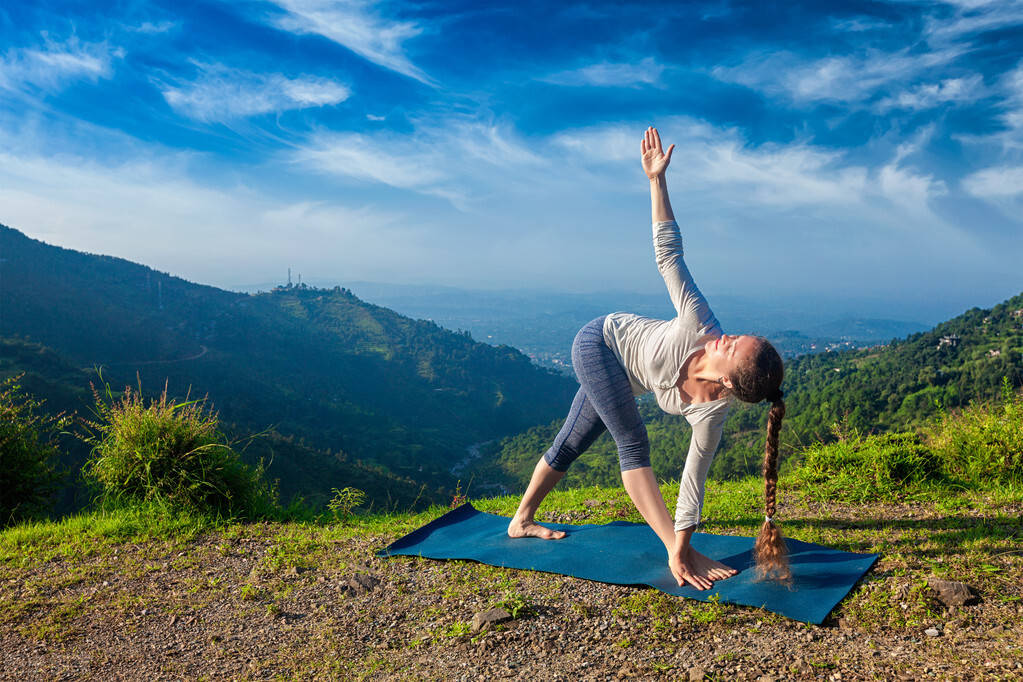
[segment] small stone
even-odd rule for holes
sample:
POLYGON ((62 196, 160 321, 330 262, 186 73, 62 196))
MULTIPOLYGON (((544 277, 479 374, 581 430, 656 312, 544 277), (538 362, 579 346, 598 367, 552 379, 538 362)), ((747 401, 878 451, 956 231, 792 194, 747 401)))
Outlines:
POLYGON ((371 591, 379 585, 380 581, 378 578, 364 573, 357 573, 347 580, 347 585, 353 592, 361 594, 371 591))
POLYGON ((477 633, 494 625, 512 620, 511 614, 503 608, 494 608, 489 610, 477 613, 473 618, 471 626, 472 632, 477 633))
POLYGON ((600 502, 595 499, 588 499, 583 502, 584 506, 591 508, 599 506, 600 502))
POLYGON ((987 633, 990 636, 995 637, 1004 633, 1006 627, 999 625, 988 630, 987 633))
POLYGON ((933 627, 925 630, 925 634, 930 637, 938 637, 942 632, 938 629, 933 627))
POLYGON ((927 581, 930 588, 936 592, 940 600, 948 607, 957 606, 961 606, 976 598, 971 587, 965 583, 945 580, 933 577, 927 581))
POLYGON ((706 677, 706 672, 704 668, 698 667, 694 667, 689 669, 688 674, 688 678, 690 682, 698 682, 702 680, 706 677))

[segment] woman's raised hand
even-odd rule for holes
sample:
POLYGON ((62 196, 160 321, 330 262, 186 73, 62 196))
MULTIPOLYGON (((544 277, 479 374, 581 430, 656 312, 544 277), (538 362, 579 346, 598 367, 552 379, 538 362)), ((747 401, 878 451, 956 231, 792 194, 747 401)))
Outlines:
POLYGON ((653 180, 662 175, 665 171, 670 161, 671 155, 675 145, 670 145, 666 152, 663 151, 661 141, 657 130, 650 126, 645 132, 641 145, 641 158, 643 169, 649 179, 653 180))

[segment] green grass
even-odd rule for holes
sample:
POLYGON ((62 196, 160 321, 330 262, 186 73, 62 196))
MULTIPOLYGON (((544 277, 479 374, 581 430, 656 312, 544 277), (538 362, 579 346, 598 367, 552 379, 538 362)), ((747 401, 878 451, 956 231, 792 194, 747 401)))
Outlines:
POLYGON ((930 446, 942 462, 948 474, 975 486, 986 486, 992 483, 1014 486, 1023 485, 1023 394, 1013 394, 1006 380, 1001 401, 977 404, 959 412, 943 413, 927 430, 930 446))
POLYGON ((802 464, 792 472, 794 480, 806 491, 821 501, 844 502, 893 501, 905 498, 907 494, 926 494, 947 488, 940 457, 914 433, 895 433, 872 436, 846 435, 835 443, 814 445, 804 450, 802 464))
POLYGON ((206 399, 178 402, 168 396, 167 385, 158 398, 144 401, 140 385, 137 390, 127 387, 123 395, 115 399, 106 383, 104 396, 94 390, 94 420, 82 420, 86 432, 81 437, 93 447, 82 473, 103 507, 131 506, 141 502, 154 502, 182 510, 255 519, 271 514, 278 508, 276 490, 265 481, 262 463, 253 469, 242 462, 234 447, 219 430, 219 417, 206 404, 206 399))

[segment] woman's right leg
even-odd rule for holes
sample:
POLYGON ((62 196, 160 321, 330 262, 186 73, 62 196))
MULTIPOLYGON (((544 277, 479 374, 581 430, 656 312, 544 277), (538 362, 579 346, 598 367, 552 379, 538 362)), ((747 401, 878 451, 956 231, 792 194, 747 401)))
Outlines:
MULTIPOLYGON (((516 513, 509 525, 508 531, 509 537, 539 537, 545 539, 561 539, 565 534, 561 531, 554 531, 535 523, 534 518, 536 512, 545 497, 563 477, 570 464, 592 444, 606 430, 582 384, 574 399, 568 415, 552 446, 536 464, 529 484, 516 513)), ((580 377, 587 375, 585 366, 595 361, 603 361, 596 354, 587 351, 588 342, 598 333, 602 336, 603 318, 597 318, 583 327, 577 335, 573 345, 573 366, 580 377)))
POLYGON ((508 533, 510 537, 539 537, 545 539, 561 539, 565 534, 561 531, 554 531, 535 523, 534 518, 536 512, 545 497, 564 476, 570 463, 584 452, 605 429, 584 390, 579 388, 568 415, 551 448, 540 458, 535 467, 529 485, 509 526, 508 533))

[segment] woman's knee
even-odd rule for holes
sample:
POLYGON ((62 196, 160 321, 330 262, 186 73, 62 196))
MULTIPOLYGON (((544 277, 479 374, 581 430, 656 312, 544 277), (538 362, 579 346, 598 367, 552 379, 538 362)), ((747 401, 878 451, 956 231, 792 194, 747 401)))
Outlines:
POLYGON ((566 472, 572 463, 579 455, 578 451, 563 443, 559 448, 552 447, 545 453, 543 458, 552 469, 561 472, 566 472))
POLYGON ((618 451, 621 471, 625 471, 633 469, 651 466, 650 457, 650 447, 649 440, 644 429, 643 433, 635 438, 627 442, 618 444, 618 451))

